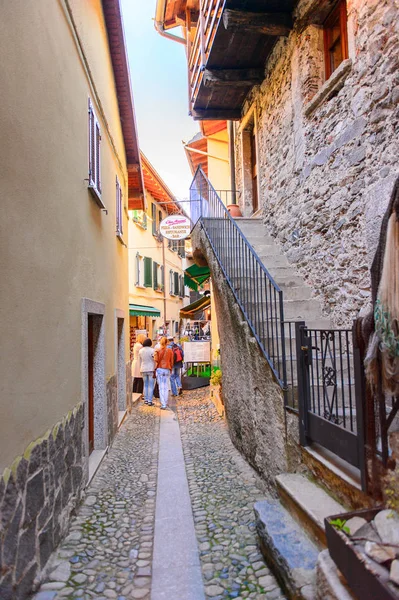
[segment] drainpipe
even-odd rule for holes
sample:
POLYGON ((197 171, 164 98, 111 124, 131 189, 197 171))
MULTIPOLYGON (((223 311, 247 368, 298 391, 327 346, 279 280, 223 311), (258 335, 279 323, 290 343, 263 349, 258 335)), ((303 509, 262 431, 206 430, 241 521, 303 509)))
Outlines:
POLYGON ((229 150, 230 174, 231 179, 232 201, 231 203, 235 205, 237 204, 236 195, 236 188, 235 167, 234 134, 234 126, 233 121, 228 121, 228 128, 229 150))
POLYGON ((156 31, 162 36, 184 45, 186 45, 186 40, 183 38, 170 33, 165 31, 164 24, 165 8, 166 0, 158 0, 156 7, 156 14, 154 24, 156 31))
POLYGON ((227 208, 232 218, 233 217, 242 217, 241 211, 237 203, 235 169, 234 134, 234 126, 233 121, 228 121, 229 154, 231 184, 232 197, 231 204, 227 205, 227 208))

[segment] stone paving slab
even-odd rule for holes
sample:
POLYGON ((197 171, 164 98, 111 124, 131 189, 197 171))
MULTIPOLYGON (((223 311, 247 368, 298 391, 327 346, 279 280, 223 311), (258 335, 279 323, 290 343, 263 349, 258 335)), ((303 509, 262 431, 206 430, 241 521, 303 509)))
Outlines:
POLYGON ((137 404, 130 415, 126 417, 112 447, 100 467, 87 490, 85 501, 72 521, 69 534, 51 560, 48 570, 49 575, 33 600, 113 600, 150 599, 154 526, 160 409, 137 404))
POLYGON ((177 409, 198 543, 207 599, 220 600, 250 598, 260 600, 283 600, 284 596, 276 580, 265 563, 258 547, 253 508, 254 502, 265 498, 266 491, 261 480, 241 456, 231 442, 225 422, 220 418, 209 398, 209 388, 186 393, 177 401, 177 409))
POLYGON ((181 442, 179 426, 176 415, 169 409, 161 412, 156 510, 153 564, 153 576, 151 600, 168 600, 174 598, 180 598, 186 600, 205 600, 201 570, 185 466, 181 442))

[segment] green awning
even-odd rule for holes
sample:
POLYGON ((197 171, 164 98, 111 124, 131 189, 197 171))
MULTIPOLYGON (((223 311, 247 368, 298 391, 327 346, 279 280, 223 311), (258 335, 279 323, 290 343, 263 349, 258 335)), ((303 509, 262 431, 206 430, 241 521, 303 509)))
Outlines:
POLYGON ((160 310, 159 310, 154 307, 142 305, 133 304, 129 304, 129 312, 130 316, 142 316, 155 317, 159 317, 162 315, 161 314, 160 310))
POLYGON ((194 318, 195 314, 209 307, 211 303, 210 295, 206 295, 192 303, 184 307, 180 311, 180 318, 194 318))
POLYGON ((208 266, 204 267, 200 267, 195 264, 186 269, 184 275, 184 284, 196 291, 198 290, 198 286, 208 280, 210 276, 210 271, 208 266))

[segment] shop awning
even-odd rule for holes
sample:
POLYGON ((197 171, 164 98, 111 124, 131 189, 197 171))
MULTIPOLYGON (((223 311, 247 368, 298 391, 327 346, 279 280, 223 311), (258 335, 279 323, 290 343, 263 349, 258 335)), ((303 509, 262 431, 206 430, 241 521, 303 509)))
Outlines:
POLYGON ((210 295, 206 295, 192 303, 184 307, 180 311, 180 318, 194 318, 195 314, 196 314, 200 311, 202 311, 210 306, 211 302, 210 295))
POLYGON ((191 288, 192 290, 197 291, 199 286, 210 278, 210 272, 209 267, 200 267, 194 264, 186 269, 184 275, 184 284, 191 288))
POLYGON ((129 312, 130 316, 142 316, 155 317, 159 317, 162 315, 161 314, 160 310, 159 310, 154 307, 144 305, 130 304, 129 305, 129 312))

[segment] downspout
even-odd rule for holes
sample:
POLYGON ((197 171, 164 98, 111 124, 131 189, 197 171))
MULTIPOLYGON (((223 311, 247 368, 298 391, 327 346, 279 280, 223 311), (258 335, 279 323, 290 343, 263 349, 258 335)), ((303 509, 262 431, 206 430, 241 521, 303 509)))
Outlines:
POLYGON ((231 181, 232 199, 232 204, 237 205, 236 192, 236 188, 235 165, 235 152, 234 145, 235 147, 234 138, 234 126, 233 121, 229 120, 228 123, 228 128, 229 150, 230 174, 231 181))
POLYGON ((156 31, 162 36, 184 45, 186 45, 186 40, 183 38, 170 33, 165 31, 164 24, 165 8, 166 0, 158 0, 156 7, 156 14, 154 24, 156 31))

